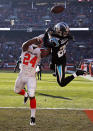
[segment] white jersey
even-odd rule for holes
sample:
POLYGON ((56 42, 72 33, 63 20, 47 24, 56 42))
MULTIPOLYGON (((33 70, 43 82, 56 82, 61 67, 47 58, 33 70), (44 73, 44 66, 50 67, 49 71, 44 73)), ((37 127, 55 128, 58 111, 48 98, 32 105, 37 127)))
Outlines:
POLYGON ((21 74, 28 77, 28 76, 33 77, 31 76, 35 76, 36 72, 36 68, 37 64, 40 60, 41 57, 40 56, 41 53, 40 48, 36 47, 36 45, 32 44, 33 45, 29 46, 28 50, 24 52, 22 52, 21 57, 21 64, 20 68, 21 66, 20 74, 21 74))

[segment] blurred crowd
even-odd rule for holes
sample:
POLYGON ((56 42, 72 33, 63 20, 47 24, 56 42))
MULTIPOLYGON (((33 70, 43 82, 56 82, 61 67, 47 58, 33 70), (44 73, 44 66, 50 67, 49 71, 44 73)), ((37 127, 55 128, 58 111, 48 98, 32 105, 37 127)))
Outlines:
POLYGON ((93 1, 89 1, 81 2, 77 0, 60 0, 59 2, 56 0, 51 1, 47 0, 48 1, 44 0, 40 1, 41 0, 33 0, 35 1, 29 0, 1 0, 0 3, 0 27, 8 27, 16 29, 26 29, 33 26, 34 27, 43 28, 50 25, 50 26, 53 25, 58 22, 63 21, 67 22, 68 23, 70 27, 88 27, 93 28, 93 21, 92 23, 93 15, 93 1), (65 8, 64 12, 63 12, 60 14, 52 14, 50 11, 52 6, 58 4, 62 4, 65 8))
MULTIPOLYGON (((30 33, 21 31, 21 32, 16 31, 10 32, 0 32, 0 63, 2 63, 2 67, 4 63, 9 63, 7 62, 15 63, 16 63, 16 62, 19 58, 21 54, 22 48, 21 50, 22 43, 29 39, 30 39, 35 36, 38 36, 36 35, 40 34, 42 33, 38 31, 38 33, 34 32, 30 33)), ((69 64, 71 63, 77 66, 78 64, 79 66, 80 61, 82 61, 84 59, 93 58, 93 41, 92 36, 93 38, 93 33, 92 31, 88 31, 84 32, 80 31, 79 32, 75 31, 77 32, 71 32, 74 36, 76 41, 75 42, 71 41, 69 43, 67 47, 67 63, 69 64)), ((48 63, 49 65, 51 57, 50 55, 47 59, 45 58, 42 59, 42 63, 48 63)))
MULTIPOLYGON (((4 63, 11 62, 15 63, 19 58, 21 54, 21 46, 23 42, 31 38, 44 32, 46 28, 54 25, 59 22, 63 21, 67 23, 70 27, 89 27, 91 31, 79 32, 75 31, 77 32, 72 31, 73 35, 75 35, 76 42, 71 42, 68 44, 67 51, 67 63, 72 63, 77 66, 83 59, 89 58, 93 58, 93 32, 92 34, 93 26, 93 1, 91 0, 83 0, 83 2, 80 0, 33 0, 35 1, 29 0, 0 0, 0 28, 7 27, 13 29, 12 31, 8 32, 0 31, 0 62, 3 67, 4 63), (66 8, 63 12, 59 14, 55 14, 51 13, 51 7, 57 4, 61 4, 66 8), (33 26, 33 32, 31 32, 30 28, 32 28, 33 26), (35 29, 37 29, 36 33, 35 29), (20 30, 22 31, 17 31, 20 30)), ((51 58, 51 56, 49 56, 46 60, 46 58, 42 60, 44 64, 45 63, 49 63, 51 58)))

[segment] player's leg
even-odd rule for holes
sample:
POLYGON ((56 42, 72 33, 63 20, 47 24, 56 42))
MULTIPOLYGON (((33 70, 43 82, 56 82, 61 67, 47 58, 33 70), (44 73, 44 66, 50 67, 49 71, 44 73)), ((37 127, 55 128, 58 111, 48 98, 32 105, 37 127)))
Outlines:
POLYGON ((25 80, 21 77, 19 76, 16 80, 15 85, 14 92, 21 95, 24 95, 24 103, 25 105, 28 98, 28 95, 25 89, 25 80))
POLYGON ((37 73, 38 81, 39 79, 39 70, 37 73))
POLYGON ((27 86, 28 93, 30 100, 30 104, 31 114, 31 118, 30 125, 35 125, 35 121, 36 107, 36 100, 35 96, 36 84, 36 78, 34 77, 32 77, 28 79, 27 86))
POLYGON ((39 73, 40 77, 40 81, 41 79, 41 69, 39 73))
POLYGON ((60 86, 63 87, 65 86, 74 79, 74 76, 72 75, 65 78, 65 64, 61 65, 57 65, 56 68, 57 81, 60 86))
POLYGON ((57 81, 60 86, 63 87, 67 85, 69 83, 76 77, 80 75, 84 75, 86 72, 81 70, 77 70, 76 73, 73 74, 69 76, 65 77, 65 64, 61 65, 57 65, 56 67, 57 81))
POLYGON ((35 124, 35 120, 36 108, 36 100, 35 95, 34 97, 30 97, 30 103, 31 115, 30 125, 32 125, 32 126, 37 124, 35 124))
POLYGON ((53 76, 56 76, 56 64, 50 63, 50 69, 53 70, 53 76))

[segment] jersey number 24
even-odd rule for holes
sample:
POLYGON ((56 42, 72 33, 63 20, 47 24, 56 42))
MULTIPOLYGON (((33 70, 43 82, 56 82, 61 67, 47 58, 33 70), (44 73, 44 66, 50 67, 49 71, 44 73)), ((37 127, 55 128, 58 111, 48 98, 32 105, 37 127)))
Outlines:
POLYGON ((23 60, 23 64, 28 65, 29 63, 33 65, 31 66, 34 67, 36 63, 37 57, 35 55, 31 60, 31 55, 28 53, 26 53, 23 60))

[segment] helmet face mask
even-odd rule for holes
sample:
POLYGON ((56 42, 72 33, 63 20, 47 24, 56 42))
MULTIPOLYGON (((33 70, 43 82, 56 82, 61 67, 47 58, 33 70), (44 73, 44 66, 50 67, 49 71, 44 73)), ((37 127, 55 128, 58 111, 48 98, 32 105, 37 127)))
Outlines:
POLYGON ((66 37, 69 33, 69 27, 66 23, 62 22, 59 23, 54 26, 54 30, 56 34, 62 37, 66 37))
POLYGON ((64 37, 68 36, 69 32, 69 29, 68 29, 63 33, 63 37, 64 37))

